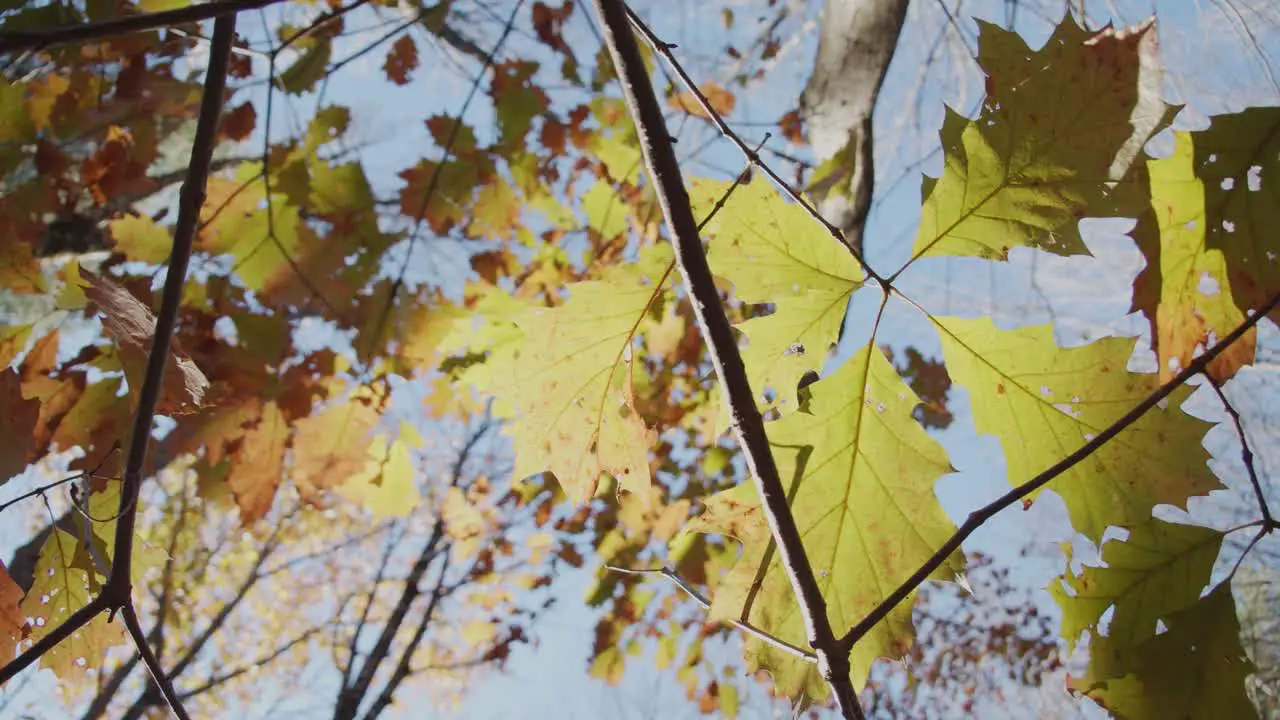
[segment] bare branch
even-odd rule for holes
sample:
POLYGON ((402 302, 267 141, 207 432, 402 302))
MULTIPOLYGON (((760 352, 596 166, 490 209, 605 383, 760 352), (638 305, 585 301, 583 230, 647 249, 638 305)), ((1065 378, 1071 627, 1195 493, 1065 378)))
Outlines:
POLYGON ((444 557, 433 589, 422 617, 418 623, 413 635, 401 652, 400 657, 394 670, 364 716, 364 720, 375 720, 390 706, 396 691, 410 674, 412 658, 429 628, 441 600, 453 591, 445 582, 451 559, 448 546, 443 550, 444 557))
POLYGON ((278 0, 220 0, 171 10, 137 15, 93 23, 70 25, 45 30, 29 31, 0 31, 0 54, 28 50, 39 50, 63 44, 106 38, 112 36, 157 29, 167 26, 201 21, 213 18, 232 17, 240 11, 260 8, 282 1, 278 0))
POLYGON ((796 595, 810 644, 815 650, 822 675, 832 687, 842 714, 847 718, 863 717, 851 679, 848 652, 839 648, 827 616, 826 605, 789 506, 787 494, 770 449, 761 414, 757 409, 736 340, 721 304, 662 113, 628 21, 628 8, 619 0, 594 0, 595 9, 603 23, 605 39, 639 135, 642 152, 667 223, 671 229, 676 258, 686 285, 697 321, 728 403, 732 426, 745 456, 774 539, 796 595))
MULTIPOLYGON (((181 720, 189 720, 189 716, 179 698, 170 679, 166 677, 158 659, 149 646, 131 601, 123 607, 120 614, 128 631, 136 646, 142 661, 149 671, 153 681, 174 715, 181 720)), ((215 40, 218 33, 215 29, 215 40)))
POLYGON ((1202 374, 1219 398, 1234 425, 1240 440, 1242 461, 1251 484, 1265 526, 1273 526, 1275 522, 1270 512, 1254 463, 1254 455, 1249 445, 1240 414, 1230 402, 1221 385, 1211 372, 1206 371, 1202 374))

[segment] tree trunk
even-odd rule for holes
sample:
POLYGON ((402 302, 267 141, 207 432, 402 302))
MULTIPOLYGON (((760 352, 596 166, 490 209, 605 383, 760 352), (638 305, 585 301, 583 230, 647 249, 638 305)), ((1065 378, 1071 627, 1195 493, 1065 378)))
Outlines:
POLYGON ((832 223, 843 230, 851 246, 861 257, 863 228, 870 205, 874 183, 872 116, 877 97, 896 48, 905 18, 908 0, 827 0, 822 13, 821 32, 813 71, 801 98, 801 112, 807 124, 808 138, 820 163, 835 159, 832 172, 819 179, 809 191, 819 200, 819 211, 832 223))

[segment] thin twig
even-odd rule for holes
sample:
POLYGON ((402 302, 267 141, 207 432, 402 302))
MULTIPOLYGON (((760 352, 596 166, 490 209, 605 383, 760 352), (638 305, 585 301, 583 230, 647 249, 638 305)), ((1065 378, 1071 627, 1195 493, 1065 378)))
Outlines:
POLYGON ((396 692, 410 675, 412 659, 431 625, 436 611, 442 600, 452 592, 445 582, 452 557, 450 549, 447 545, 443 552, 444 558, 426 607, 421 618, 408 642, 402 650, 394 670, 364 715, 364 720, 374 720, 380 717, 392 703, 396 692))
POLYGON ((56 488, 67 483, 81 479, 85 473, 78 473, 35 488, 0 505, 0 513, 12 506, 27 499, 43 494, 48 491, 56 488))
POLYGON ((1250 447, 1243 425, 1241 416, 1228 399, 1220 383, 1211 373, 1206 371, 1203 375, 1222 403, 1225 410, 1232 420, 1240 440, 1242 461, 1253 488, 1258 506, 1263 520, 1266 525, 1271 526, 1276 524, 1270 512, 1254 463, 1254 455, 1250 447))
MULTIPOLYGON (((171 679, 165 675, 158 659, 150 648, 132 603, 130 601, 120 611, 125 625, 136 646, 143 663, 150 672, 153 681, 174 715, 181 720, 189 720, 190 717, 178 696, 171 679)), ((217 33, 215 29, 215 44, 217 39, 217 33)))
MULTIPOLYGON (((446 524, 443 515, 437 515, 432 531, 410 570, 396 603, 387 617, 373 646, 365 656, 359 671, 354 678, 340 687, 334 711, 334 719, 352 720, 356 717, 360 706, 368 696, 382 664, 390 655, 393 643, 413 603, 422 592, 419 584, 437 557, 444 556, 440 577, 442 583, 444 570, 448 567, 451 547, 445 539, 446 524)), ((490 428, 487 413, 485 420, 475 429, 458 453, 452 468, 450 487, 458 487, 471 453, 490 428)), ((344 678, 350 678, 355 656, 355 645, 353 641, 351 659, 343 672, 344 678)))
POLYGON ((595 9, 602 21, 606 41, 640 140, 641 149, 659 202, 671 230, 675 253, 701 332, 729 406, 731 422, 762 502, 764 513, 796 596, 809 642, 818 659, 819 670, 832 689, 841 712, 845 718, 863 718, 851 678, 848 652, 839 648, 827 616, 826 603, 804 549, 802 538, 789 506, 786 489, 781 480, 730 324, 725 314, 708 262, 659 104, 629 24, 627 6, 620 0, 594 0, 595 9))
POLYGON ((674 56, 672 50, 675 46, 661 40, 629 7, 625 7, 628 19, 653 50, 663 57, 696 100, 703 111, 712 121, 718 130, 737 147, 750 164, 756 167, 763 173, 782 191, 798 204, 838 242, 848 249, 868 276, 883 286, 884 281, 865 261, 860 252, 855 251, 841 230, 827 220, 794 188, 785 181, 766 163, 761 160, 758 151, 754 150, 733 130, 712 105, 695 82, 674 56))
POLYGON ((1197 374, 1202 373, 1213 360, 1252 328, 1280 304, 1280 294, 1276 294, 1242 324, 1194 361, 1185 369, 1154 392, 1149 397, 1077 450, 1034 478, 1014 488, 996 500, 970 514, 963 525, 911 576, 847 633, 840 639, 841 646, 849 649, 895 607, 922 583, 956 551, 967 537, 997 513, 1018 502, 1083 461, 1197 374))
POLYGON ((136 15, 93 23, 70 25, 34 31, 0 31, 0 54, 28 50, 40 50, 59 45, 90 40, 96 40, 124 34, 152 30, 168 26, 202 21, 217 17, 232 16, 240 11, 261 8, 283 0, 220 0, 166 11, 136 15))
MULTIPOLYGON (((605 564, 605 568, 614 572, 632 575, 659 575, 669 580, 705 610, 710 612, 711 602, 685 581, 678 574, 666 567, 639 569, 631 569, 605 564)), ((775 647, 788 653, 805 662, 817 664, 817 657, 814 653, 789 643, 747 623, 728 617, 725 622, 775 647)))
MULTIPOLYGON (((494 65, 499 53, 512 33, 519 10, 523 7, 524 0, 517 0, 502 33, 487 56, 484 66, 476 76, 457 114, 444 144, 442 157, 424 191, 414 219, 404 257, 396 277, 389 290, 386 302, 382 304, 366 351, 371 355, 382 340, 400 291, 404 288, 406 274, 418 243, 427 212, 436 194, 445 165, 449 162, 462 129, 465 116, 479 89, 481 81, 494 65)), ((352 57, 333 67, 331 73, 352 57)))

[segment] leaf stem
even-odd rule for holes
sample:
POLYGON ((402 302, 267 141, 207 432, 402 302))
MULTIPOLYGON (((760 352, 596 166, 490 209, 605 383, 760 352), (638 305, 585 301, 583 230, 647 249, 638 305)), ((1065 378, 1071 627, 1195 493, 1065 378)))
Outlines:
MULTIPOLYGON (((626 568, 605 564, 605 568, 614 572, 631 575, 659 575, 669 580, 705 610, 709 612, 711 608, 711 602, 683 579, 674 571, 666 567, 635 569, 626 568)), ((725 622, 777 648, 794 656, 801 661, 817 665, 818 660, 815 654, 770 634, 748 623, 733 619, 728 617, 725 622)))
POLYGON ((822 676, 830 684, 844 718, 864 718, 850 676, 849 653, 838 646, 827 614, 826 605, 787 499, 787 494, 770 449, 761 414, 757 410, 744 365, 712 275, 659 104, 628 21, 628 8, 622 0, 594 0, 593 4, 603 26, 605 41, 615 66, 630 113, 634 119, 642 151, 660 205, 671 231, 676 258, 689 293, 694 313, 720 383, 724 387, 733 427, 762 503, 762 508, 795 593, 810 645, 814 649, 822 676))

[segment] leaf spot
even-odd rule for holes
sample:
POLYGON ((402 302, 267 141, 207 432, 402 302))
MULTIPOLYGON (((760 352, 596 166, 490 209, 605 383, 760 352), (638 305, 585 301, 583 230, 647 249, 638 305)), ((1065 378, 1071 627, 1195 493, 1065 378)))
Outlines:
POLYGON ((1247 184, 1250 192, 1259 192, 1261 189, 1261 166, 1255 164, 1248 169, 1247 176, 1247 184))

